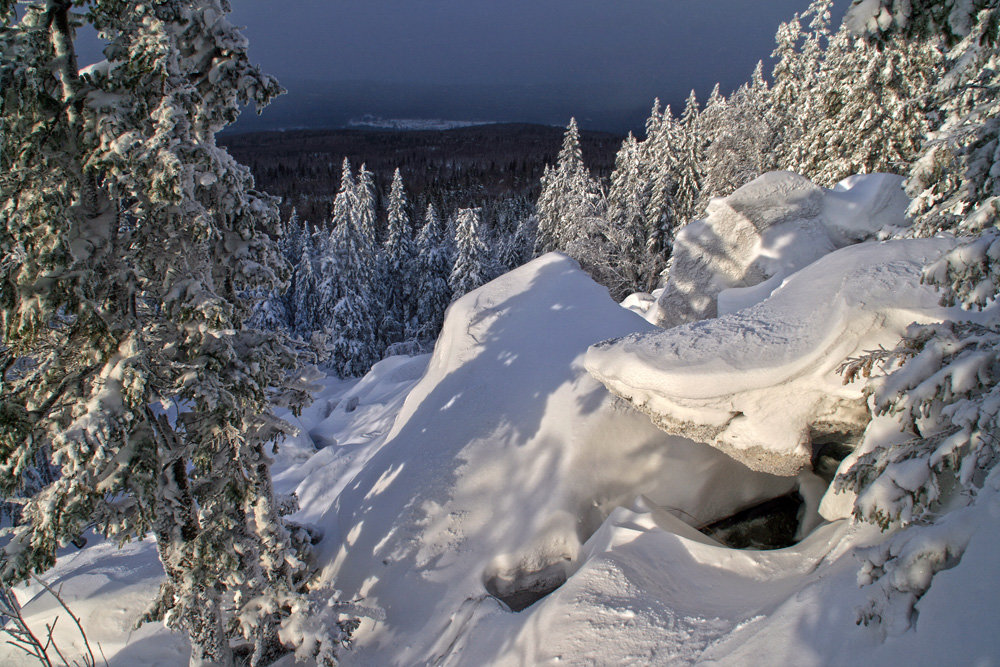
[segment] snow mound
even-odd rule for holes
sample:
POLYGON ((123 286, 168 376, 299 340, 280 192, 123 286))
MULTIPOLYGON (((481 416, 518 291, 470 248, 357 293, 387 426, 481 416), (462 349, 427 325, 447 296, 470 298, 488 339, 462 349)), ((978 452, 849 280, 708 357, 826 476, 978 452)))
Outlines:
POLYGON ((950 239, 924 239, 853 245, 834 252, 791 276, 766 300, 740 312, 655 332, 643 331, 593 346, 586 355, 586 368, 612 391, 646 412, 667 433, 682 434, 713 445, 754 469, 780 475, 794 475, 810 465, 813 443, 859 435, 869 418, 858 385, 844 385, 836 369, 845 359, 879 347, 895 345, 908 323, 960 318, 960 313, 940 308, 935 290, 919 283, 922 267, 955 245, 950 239))
POLYGON ((802 176, 789 172, 771 172, 757 178, 727 197, 712 200, 708 206, 706 219, 689 223, 677 233, 671 258, 668 281, 649 317, 662 327, 668 327, 736 311, 763 300, 789 275, 838 248, 873 238, 886 226, 903 226, 908 201, 902 190, 902 177, 885 174, 852 176, 830 190, 823 189, 802 176))
MULTIPOLYGON (((551 253, 464 296, 451 307, 425 375, 410 392, 385 442, 324 513, 314 499, 306 517, 324 528, 324 576, 348 598, 385 611, 384 621, 364 622, 344 663, 397 665, 430 664, 448 654, 476 614, 505 609, 489 592, 512 603, 554 589, 579 566, 582 545, 616 507, 631 503, 639 494, 697 526, 792 489, 795 481, 753 472, 711 448, 661 432, 643 415, 616 400, 583 369, 582 354, 596 341, 638 330, 650 333, 655 327, 619 306, 568 257, 551 253)), ((300 497, 318 497, 306 489, 332 487, 342 471, 317 468, 300 484, 300 497)))

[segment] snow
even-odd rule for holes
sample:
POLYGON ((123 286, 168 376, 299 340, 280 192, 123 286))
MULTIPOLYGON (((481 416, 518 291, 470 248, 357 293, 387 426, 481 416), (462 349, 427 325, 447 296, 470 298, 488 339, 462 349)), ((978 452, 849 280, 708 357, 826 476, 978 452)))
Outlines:
MULTIPOLYGON (((322 545, 330 565, 323 574, 349 599, 359 598, 386 611, 385 622, 362 624, 348 661, 360 664, 423 664, 447 657, 460 617, 473 626, 485 611, 502 609, 487 593, 488 586, 501 594, 562 581, 578 567, 582 545, 614 509, 642 495, 698 526, 793 488, 796 482, 752 472, 715 451, 659 431, 642 415, 620 404, 583 370, 582 357, 588 346, 604 338, 652 326, 619 306, 567 257, 551 253, 467 295, 452 305, 426 374, 409 394, 384 445, 321 517, 314 501, 302 515, 329 535, 322 545)), ((322 468, 304 480, 299 490, 332 485, 322 468)))
POLYGON ((586 356, 587 369, 614 393, 636 405, 668 432, 683 433, 721 449, 754 469, 789 476, 810 465, 813 440, 823 435, 860 434, 869 417, 857 384, 844 385, 837 369, 845 359, 882 346, 892 346, 912 321, 928 322, 962 314, 940 308, 935 290, 920 284, 921 268, 954 246, 950 239, 922 239, 860 244, 837 250, 790 277, 768 299, 739 312, 659 331, 637 333, 593 346, 586 356))
MULTIPOLYGON (((858 385, 843 385, 835 368, 847 357, 896 341, 906 324, 961 314, 939 306, 935 292, 919 283, 921 268, 954 246, 953 239, 865 241, 899 220, 894 176, 852 177, 827 192, 791 175, 772 176, 734 199, 718 200, 708 219, 726 214, 735 232, 761 224, 754 252, 739 256, 762 280, 725 281, 715 271, 719 316, 661 330, 646 321, 668 294, 634 295, 617 305, 566 256, 550 253, 456 300, 432 355, 388 357, 359 380, 325 379, 311 407, 290 420, 299 430, 274 455, 275 490, 297 494, 301 509, 293 518, 321 529, 320 578, 346 600, 371 610, 342 659, 343 665, 708 664, 997 664, 1000 530, 1000 472, 991 476, 978 496, 931 524, 887 532, 851 519, 854 494, 829 492, 820 478, 807 472, 815 438, 855 438, 869 421, 858 385), (805 499, 798 545, 774 551, 732 550, 694 529, 794 489, 805 499), (934 576, 909 630, 907 598, 886 602, 887 584, 907 591, 927 585, 924 553, 957 553, 969 544, 960 561, 934 576), (858 614, 875 600, 887 603, 885 626, 857 626, 858 614), (499 600, 532 588, 552 591, 518 613, 499 600), (894 558, 892 574, 875 582, 871 553, 894 558)), ((59 588, 111 665, 182 665, 189 659, 187 640, 156 623, 130 630, 164 578, 152 539, 116 547, 90 534, 88 547, 65 549, 45 579, 59 588)), ((63 614, 36 584, 16 588, 28 622, 37 629, 63 614)), ((889 416, 868 423, 867 438, 884 444, 907 438, 889 416)), ((61 617, 54 635, 71 653, 80 651, 70 619, 61 617)), ((7 644, 0 646, 0 664, 34 664, 7 644)), ((900 469, 896 484, 916 486, 923 471, 900 469)), ((706 250, 702 267, 726 264, 706 250)), ((715 248, 740 246, 720 239, 715 248)))
POLYGON ((705 219, 684 226, 676 236, 669 269, 669 279, 648 318, 666 328, 743 309, 766 298, 789 275, 840 247, 877 237, 882 230, 905 225, 906 198, 900 177, 886 174, 859 175, 843 180, 830 191, 815 185, 805 177, 789 172, 773 172, 764 174, 727 197, 710 201, 705 219))

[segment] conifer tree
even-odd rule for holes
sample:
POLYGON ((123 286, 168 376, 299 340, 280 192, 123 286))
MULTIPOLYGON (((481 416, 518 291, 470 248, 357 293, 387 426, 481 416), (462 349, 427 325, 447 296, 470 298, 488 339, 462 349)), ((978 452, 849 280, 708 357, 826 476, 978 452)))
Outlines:
POLYGON ((447 307, 451 301, 452 292, 449 283, 452 265, 445 227, 437 213, 433 204, 428 204, 424 225, 416 241, 417 251, 414 261, 417 267, 414 273, 418 280, 416 307, 416 326, 415 337, 423 339, 430 339, 436 337, 441 328, 447 307))
POLYGON ((357 377, 365 374, 379 358, 376 333, 379 307, 373 295, 374 263, 375 255, 371 233, 374 228, 374 192, 370 173, 362 167, 356 184, 351 177, 349 165, 345 159, 341 190, 335 201, 333 227, 323 269, 322 308, 326 328, 330 329, 332 337, 330 366, 340 377, 357 377))
POLYGON ((456 253, 452 270, 448 282, 454 299, 460 297, 485 283, 487 279, 486 271, 488 263, 488 250, 480 235, 480 213, 478 209, 461 209, 456 216, 456 253))
POLYGON ((905 174, 918 155, 929 128, 927 107, 933 86, 941 76, 941 53, 935 43, 906 41, 897 36, 881 43, 871 44, 856 38, 844 27, 831 40, 823 58, 816 86, 821 96, 813 124, 805 129, 801 138, 802 156, 797 163, 800 171, 815 182, 828 187, 852 174, 882 172, 905 174))
POLYGON ((379 333, 383 347, 404 341, 414 331, 416 277, 413 273, 415 248, 406 196, 400 171, 396 168, 388 201, 387 236, 383 249, 384 257, 384 284, 385 294, 383 315, 379 333))
POLYGON ((778 168, 801 172, 801 163, 809 158, 801 140, 806 131, 818 121, 822 100, 826 92, 819 81, 824 52, 831 38, 830 21, 831 0, 813 0, 802 16, 797 15, 789 22, 780 26, 776 37, 777 47, 772 56, 777 59, 773 74, 774 82, 771 112, 774 116, 770 123, 781 130, 780 140, 775 145, 778 168), (802 29, 802 19, 812 16, 807 29, 802 29))
POLYGON ((674 197, 677 217, 683 225, 695 218, 698 210, 707 137, 702 134, 701 114, 694 89, 688 97, 679 125, 680 133, 679 150, 673 154, 674 170, 676 185, 674 197))
POLYGON ((583 163, 578 128, 574 117, 565 131, 563 145, 554 168, 547 165, 542 178, 542 187, 537 206, 539 221, 536 246, 538 252, 569 248, 574 242, 587 236, 589 225, 598 211, 597 206, 599 199, 598 188, 583 163))
POLYGON ((355 225, 358 236, 359 250, 367 260, 367 266, 374 268, 376 264, 378 252, 378 240, 377 217, 378 205, 373 175, 363 163, 359 170, 352 210, 355 225))
POLYGON ((604 233, 608 243, 602 254, 604 260, 598 273, 604 275, 600 282, 608 287, 615 298, 622 298, 631 292, 655 290, 661 272, 666 265, 661 255, 648 255, 644 211, 642 175, 640 169, 640 151, 638 141, 630 133, 616 157, 616 166, 611 178, 606 217, 608 230, 604 233))
MULTIPOLYGON (((873 374, 865 389, 877 414, 896 421, 907 438, 887 440, 874 428, 867 433, 852 466, 833 483, 858 493, 854 515, 894 532, 884 543, 865 552, 859 580, 873 591, 867 604, 859 610, 858 621, 897 633, 910 628, 917 618, 916 602, 928 591, 937 572, 954 566, 962 557, 971 536, 958 509, 978 502, 978 491, 991 480, 995 487, 1000 448, 996 435, 1000 422, 1000 323, 993 314, 976 323, 913 324, 896 349, 873 352, 844 364, 847 377, 873 374)), ((925 280, 942 288, 943 301, 976 310, 996 301, 1000 279, 1000 233, 998 229, 998 146, 1000 83, 996 65, 1000 48, 1000 4, 994 0, 930 2, 918 5, 886 0, 853 4, 845 23, 873 43, 888 42, 898 37, 912 42, 944 42, 949 45, 948 72, 937 87, 934 100, 944 121, 933 134, 907 180, 907 191, 917 195, 909 211, 916 219, 914 234, 928 234, 944 229, 967 235, 962 245, 925 269, 925 280)))
POLYGON ((294 270, 291 293, 292 293, 290 315, 293 332, 307 340, 315 330, 322 328, 318 322, 319 313, 322 305, 320 301, 319 280, 315 269, 312 236, 307 222, 300 237, 296 254, 300 259, 294 270))
MULTIPOLYGON (((258 230, 276 223, 275 201, 255 191, 248 171, 215 145, 215 134, 233 121, 246 103, 262 106, 279 91, 276 82, 248 63, 245 38, 227 21, 228 3, 217 0, 110 1, 26 3, 20 19, 11 0, 0 1, 0 258, 3 390, 0 394, 0 490, 5 498, 40 453, 58 467, 58 477, 28 500, 0 560, 0 584, 7 586, 53 565, 58 548, 90 526, 111 539, 125 541, 153 534, 166 579, 145 619, 160 619, 191 637, 191 664, 233 664, 229 638, 234 631, 253 641, 255 665, 273 659, 283 622, 298 625, 314 605, 301 589, 309 573, 295 530, 278 515, 265 452, 287 429, 271 412, 273 405, 302 406, 309 384, 297 368, 297 356, 280 333, 243 328, 253 302, 243 296, 273 290, 287 271, 271 240, 258 230), (96 26, 107 43, 104 62, 78 72, 74 28, 83 19, 96 26), (165 405, 178 408, 168 419, 165 405)), ((333 620, 307 651, 319 661, 329 661, 345 635, 333 620)))
POLYGON ((678 181, 676 156, 681 152, 682 132, 668 105, 660 117, 660 122, 640 145, 640 168, 645 184, 645 191, 643 195, 645 236, 648 254, 665 260, 669 257, 674 230, 682 224, 675 197, 678 181))
POLYGON ((727 196, 759 175, 776 169, 775 148, 781 132, 780 127, 775 124, 778 120, 772 110, 771 92, 764 77, 762 63, 758 62, 750 81, 741 86, 717 111, 718 117, 709 131, 711 140, 706 150, 703 181, 698 208, 704 210, 711 198, 727 196))

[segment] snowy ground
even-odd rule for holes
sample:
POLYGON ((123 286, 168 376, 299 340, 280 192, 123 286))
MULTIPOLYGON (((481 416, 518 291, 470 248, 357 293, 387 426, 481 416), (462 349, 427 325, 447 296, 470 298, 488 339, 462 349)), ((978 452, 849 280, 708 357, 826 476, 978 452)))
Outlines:
MULTIPOLYGON (((345 665, 627 665, 704 663, 729 665, 1000 664, 1000 567, 1000 477, 994 475, 972 505, 956 513, 948 528, 973 536, 959 564, 936 575, 929 591, 918 603, 916 628, 856 625, 857 611, 880 589, 858 585, 859 558, 866 548, 895 538, 847 517, 852 498, 827 494, 823 521, 817 513, 826 485, 808 471, 811 439, 836 421, 844 432, 864 427, 858 387, 841 385, 834 368, 846 356, 878 344, 891 344, 908 321, 944 316, 930 290, 919 285, 919 266, 951 244, 941 240, 844 245, 868 238, 887 209, 881 179, 854 179, 839 189, 818 194, 805 185, 759 188, 756 203, 741 193, 741 210, 759 210, 782 192, 807 193, 827 229, 841 229, 845 236, 803 266, 718 291, 723 315, 662 331, 642 318, 655 300, 638 296, 620 307, 565 256, 549 254, 456 301, 432 355, 388 358, 359 382, 330 381, 297 423, 302 433, 284 446, 274 465, 278 492, 297 491, 302 509, 294 519, 322 528, 321 576, 347 598, 372 609, 342 660, 345 665), (694 529, 796 488, 806 501, 800 519, 809 534, 793 547, 770 551, 732 550, 694 529), (861 234, 848 234, 859 206, 869 212, 861 234), (640 408, 662 423, 681 422, 671 435, 657 427, 640 408), (750 439, 764 459, 737 454, 750 439), (510 607, 548 592, 521 612, 510 607)), ((89 547, 67 550, 47 579, 61 590, 112 665, 184 665, 186 642, 155 624, 130 632, 131 622, 155 593, 162 573, 149 540, 117 549, 92 537, 89 547)), ((17 590, 29 621, 40 628, 59 612, 37 585, 17 590)), ((6 645, 0 649, 1 664, 31 664, 6 645)), ((68 644, 74 636, 64 618, 55 633, 68 644)), ((806 255, 790 241, 785 257, 806 255)))

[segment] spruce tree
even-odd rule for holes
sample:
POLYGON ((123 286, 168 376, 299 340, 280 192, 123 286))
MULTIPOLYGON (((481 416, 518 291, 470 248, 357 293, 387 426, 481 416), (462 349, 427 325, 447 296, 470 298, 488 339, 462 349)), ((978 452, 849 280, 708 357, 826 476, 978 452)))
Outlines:
POLYGON ((349 164, 345 158, 341 189, 334 203, 334 220, 323 270, 324 274, 321 295, 324 326, 330 330, 332 336, 329 365, 340 377, 360 377, 380 358, 377 337, 379 305, 374 295, 375 251, 372 235, 374 228, 374 189, 370 174, 363 166, 356 184, 351 176, 349 164))
POLYGON ((940 79, 942 54, 935 43, 905 41, 897 36, 880 43, 871 44, 856 38, 844 27, 831 40, 823 57, 816 88, 821 96, 814 122, 805 130, 800 140, 804 148, 798 166, 801 173, 821 185, 829 187, 851 174, 882 172, 905 174, 918 155, 929 128, 927 107, 934 84, 940 79))
POLYGON ((456 216, 456 253, 452 270, 448 280, 453 299, 460 297, 485 283, 487 279, 486 271, 488 263, 488 250, 480 235, 480 213, 478 209, 461 209, 456 216))
POLYGON ((322 328, 318 320, 321 306, 317 272, 315 267, 313 245, 308 223, 306 222, 304 232, 300 237, 296 253, 300 259, 294 270, 291 292, 291 306, 289 315, 294 333, 307 340, 311 337, 312 332, 322 328))
MULTIPOLYGON (((682 224, 676 199, 678 180, 677 157, 682 151, 682 130, 668 105, 660 117, 659 125, 655 126, 640 146, 640 170, 645 186, 643 196, 644 234, 647 245, 647 253, 655 257, 661 257, 665 263, 671 251, 673 233, 682 224)), ((646 125, 651 125, 652 117, 646 125)))
POLYGON ((452 265, 445 227, 437 213, 433 204, 428 204, 424 225, 419 234, 416 242, 417 250, 414 260, 416 268, 413 274, 417 277, 418 283, 416 294, 415 337, 426 340, 436 338, 441 328, 447 307, 451 301, 452 292, 449 283, 452 265))
POLYGON ((680 132, 679 150, 673 154, 676 185, 674 197, 677 217, 682 225, 694 219, 697 215, 707 143, 707 137, 702 132, 701 114, 694 89, 688 97, 679 125, 680 132))
MULTIPOLYGON (((308 399, 295 353, 280 333, 243 328, 253 302, 243 296, 273 290, 287 271, 265 229, 278 219, 275 201, 255 191, 248 171, 215 145, 215 137, 249 102, 261 107, 281 89, 247 61, 245 38, 226 19, 229 4, 220 0, 111 1, 27 3, 19 20, 11 0, 0 1, 0 219, 0 319, 3 375, 0 396, 0 488, 5 498, 41 453, 58 468, 58 477, 28 500, 0 560, 0 583, 6 586, 52 567, 57 549, 90 527, 119 542, 153 534, 166 579, 146 619, 160 619, 192 638, 191 663, 233 664, 229 638, 234 631, 254 642, 253 664, 273 659, 282 623, 313 608, 300 589, 309 573, 293 532, 278 514, 265 453, 287 428, 270 413, 275 404, 298 408, 308 399), (78 72, 74 29, 83 19, 98 28, 107 43, 104 62, 78 72)), ((331 621, 312 655, 328 661, 345 634, 331 621)))
POLYGON ((741 86, 724 104, 717 112, 718 116, 710 130, 710 142, 706 150, 703 179, 698 210, 704 210, 711 198, 727 196, 759 175, 776 169, 775 148, 782 129, 777 124, 778 120, 772 110, 772 95, 764 76, 762 63, 758 62, 750 81, 741 86))
POLYGON ((547 165, 542 178, 542 187, 537 206, 539 222, 536 244, 537 252, 543 252, 560 249, 568 250, 573 243, 587 236, 590 223, 598 211, 597 206, 599 199, 598 188, 583 163, 578 127, 574 118, 570 122, 564 136, 563 144, 554 167, 547 165))
POLYGON ((387 236, 383 247, 384 285, 385 294, 383 314, 379 333, 383 347, 402 342, 410 336, 415 328, 416 277, 413 273, 415 248, 407 201, 400 170, 395 169, 387 207, 387 236))
POLYGON ((655 288, 665 264, 659 256, 650 256, 647 252, 646 226, 644 222, 643 182, 640 167, 640 150, 638 141, 630 133, 617 155, 608 193, 606 243, 598 273, 604 276, 600 281, 608 287, 615 298, 622 298, 630 293, 640 291, 650 291, 655 288))
MULTIPOLYGON (((871 587, 869 602, 859 610, 858 621, 896 632, 908 629, 917 619, 916 604, 932 585, 934 573, 957 565, 971 537, 959 508, 978 503, 978 490, 991 481, 995 485, 1000 449, 996 435, 1000 422, 1000 323, 994 313, 977 322, 912 325, 896 349, 869 353, 844 365, 847 376, 872 375, 865 388, 876 413, 894 421, 907 437, 886 439, 877 428, 869 430, 852 466, 833 482, 858 494, 854 515, 894 532, 884 543, 864 552, 859 582, 871 587)), ((951 47, 947 64, 949 71, 934 91, 940 122, 910 174, 905 187, 916 197, 909 211, 915 218, 914 235, 946 230, 966 236, 958 247, 925 269, 924 280, 941 288, 943 301, 976 310, 996 302, 1000 280, 1000 253, 998 163, 1000 88, 996 65, 1000 48, 1000 4, 995 1, 913 3, 884 0, 853 5, 845 23, 875 45, 898 39, 933 44, 940 40, 951 47)))

